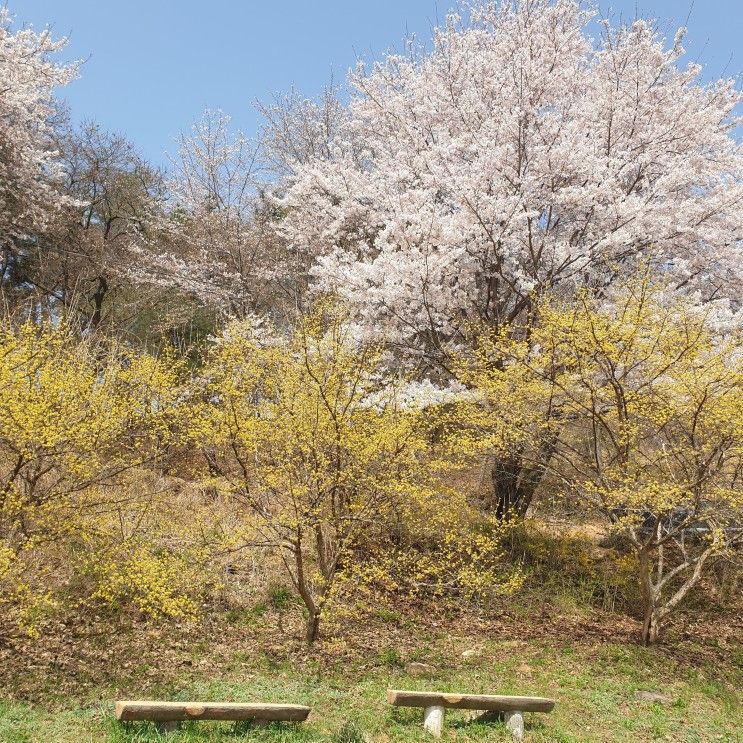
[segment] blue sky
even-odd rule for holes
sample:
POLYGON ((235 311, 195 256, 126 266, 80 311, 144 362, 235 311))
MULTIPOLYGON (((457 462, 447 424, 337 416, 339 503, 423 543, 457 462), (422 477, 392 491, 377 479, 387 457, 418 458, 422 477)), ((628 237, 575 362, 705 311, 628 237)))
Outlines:
MULTIPOLYGON (((31 24, 38 30, 49 24, 56 34, 71 37, 64 59, 85 59, 80 78, 63 92, 76 119, 93 118, 109 129, 126 134, 150 160, 163 164, 165 150, 173 150, 173 136, 188 127, 206 107, 223 109, 248 133, 254 133, 259 120, 252 103, 293 86, 310 96, 317 94, 332 76, 340 80, 359 56, 369 60, 400 46, 401 39, 410 31, 423 40, 456 0, 200 0, 6 0, 17 24, 31 24)), ((601 10, 626 19, 637 14, 657 18, 670 34, 689 17, 686 46, 690 57, 705 64, 707 78, 736 75, 743 72, 743 0, 599 0, 601 10)))

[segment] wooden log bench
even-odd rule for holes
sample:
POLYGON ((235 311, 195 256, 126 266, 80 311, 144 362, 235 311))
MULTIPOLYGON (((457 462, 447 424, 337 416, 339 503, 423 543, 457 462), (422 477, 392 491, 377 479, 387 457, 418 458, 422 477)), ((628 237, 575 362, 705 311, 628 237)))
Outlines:
POLYGON ((306 720, 311 708, 301 705, 279 704, 204 702, 123 701, 117 701, 115 707, 116 718, 121 721, 154 721, 162 732, 169 732, 178 729, 181 721, 192 720, 249 721, 263 722, 274 721, 300 722, 306 720))
POLYGON ((549 712, 554 708, 555 700, 538 697, 483 695, 397 690, 388 690, 387 698, 389 703, 395 706, 420 707, 424 709, 424 729, 436 737, 441 737, 444 719, 444 710, 448 708, 464 710, 474 710, 484 713, 480 716, 485 720, 494 713, 502 713, 506 725, 516 740, 523 740, 524 729, 523 712, 549 712))

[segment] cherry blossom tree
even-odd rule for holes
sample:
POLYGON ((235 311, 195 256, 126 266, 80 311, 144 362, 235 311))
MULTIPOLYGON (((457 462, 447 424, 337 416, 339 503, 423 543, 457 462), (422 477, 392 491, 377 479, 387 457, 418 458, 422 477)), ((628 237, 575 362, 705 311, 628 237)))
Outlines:
POLYGON ((330 145, 347 113, 334 87, 329 86, 319 102, 302 97, 295 91, 275 95, 270 103, 256 104, 264 123, 255 142, 233 128, 230 117, 221 111, 206 111, 190 132, 179 135, 177 155, 171 158, 167 208, 154 214, 149 223, 151 235, 140 244, 128 273, 136 282, 172 289, 226 315, 246 316, 258 312, 279 315, 301 303, 307 284, 310 262, 306 253, 291 249, 274 226, 282 211, 266 194, 272 178, 292 175, 297 164, 331 157, 330 145))
MULTIPOLYGON (((733 136, 736 106, 743 98, 731 79, 703 85, 698 64, 683 66, 682 30, 668 45, 646 20, 615 28, 603 22, 599 39, 589 35, 595 14, 572 0, 508 0, 476 3, 435 31, 431 51, 410 45, 407 55, 392 55, 368 69, 361 65, 349 78, 353 93, 346 117, 324 154, 296 164, 279 200, 287 215, 280 226, 289 244, 315 257, 315 287, 343 295, 372 335, 381 327, 392 341, 435 362, 443 361, 452 344, 466 347, 473 342, 469 329, 482 323, 494 330, 516 322, 523 328, 535 319, 535 300, 545 292, 571 293, 580 286, 599 293, 639 263, 649 263, 701 300, 735 298, 743 287, 741 268, 743 226, 743 152, 733 136)), ((522 477, 532 483, 532 473, 517 462, 495 462, 495 494, 515 491, 522 477)))
POLYGON ((13 279, 16 266, 24 257, 24 244, 29 242, 37 231, 45 227, 52 215, 67 201, 54 182, 60 172, 53 145, 51 120, 56 110, 53 94, 56 87, 66 85, 76 74, 76 64, 62 65, 53 60, 52 56, 66 45, 66 39, 54 40, 48 30, 36 34, 30 27, 13 32, 8 8, 0 7, 0 286, 13 279))
POLYGON ((645 20, 615 29, 604 23, 600 42, 588 36, 593 14, 571 0, 521 0, 474 5, 467 24, 454 14, 434 36, 432 51, 393 57, 350 75, 354 93, 347 119, 329 147, 331 154, 298 162, 281 203, 289 210, 282 226, 291 243, 320 255, 316 272, 319 285, 340 290, 372 325, 383 319, 396 326, 401 339, 432 345, 462 334, 464 320, 477 318, 497 325, 527 311, 536 293, 559 284, 601 286, 640 257, 658 260, 684 284, 703 288, 710 297, 739 286, 743 153, 730 132, 736 124, 734 108, 742 99, 732 80, 701 85, 697 64, 681 68, 681 31, 669 48, 645 20), (360 142, 365 143, 362 157, 355 154, 360 142))
POLYGON ((129 273, 138 281, 178 290, 223 313, 240 316, 270 309, 292 295, 291 266, 278 251, 281 244, 271 224, 276 208, 263 197, 256 146, 241 131, 233 131, 230 117, 220 111, 207 111, 190 132, 179 137, 177 154, 170 162, 170 176, 167 182, 168 206, 151 220, 152 236, 139 248, 137 261, 129 273))
POLYGON ((304 97, 295 89, 286 94, 275 94, 270 103, 257 103, 257 109, 264 119, 260 134, 261 156, 272 173, 281 176, 293 176, 298 166, 307 164, 317 159, 330 159, 332 155, 332 144, 349 113, 341 100, 338 88, 330 84, 324 91, 319 101, 304 97))

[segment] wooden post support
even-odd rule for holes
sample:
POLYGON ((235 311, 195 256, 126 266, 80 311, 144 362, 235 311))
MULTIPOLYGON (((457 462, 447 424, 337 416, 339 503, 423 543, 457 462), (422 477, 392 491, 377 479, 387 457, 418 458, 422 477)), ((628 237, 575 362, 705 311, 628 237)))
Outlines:
POLYGON ((515 711, 509 712, 508 710, 505 714, 505 723, 508 730, 509 730, 516 741, 523 741, 524 733, 524 722, 522 712, 515 711))
POLYGON ((436 738, 440 738, 442 734, 444 718, 444 707, 440 706, 429 706, 424 709, 424 729, 436 738))

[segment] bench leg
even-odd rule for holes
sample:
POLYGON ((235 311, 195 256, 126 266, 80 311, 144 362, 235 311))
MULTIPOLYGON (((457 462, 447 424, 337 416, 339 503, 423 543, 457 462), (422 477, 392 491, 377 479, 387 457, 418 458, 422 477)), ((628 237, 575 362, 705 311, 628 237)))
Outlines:
POLYGON ((164 721, 157 721, 155 724, 157 729, 160 734, 165 734, 179 730, 180 726, 180 721, 174 720, 168 720, 164 721))
POLYGON ((522 712, 515 711, 517 712, 506 712, 504 717, 506 726, 516 741, 523 741, 524 733, 524 724, 522 712))
POLYGON ((444 718, 444 707, 440 706, 432 706, 424 708, 424 729, 433 736, 439 738, 442 734, 444 718))

